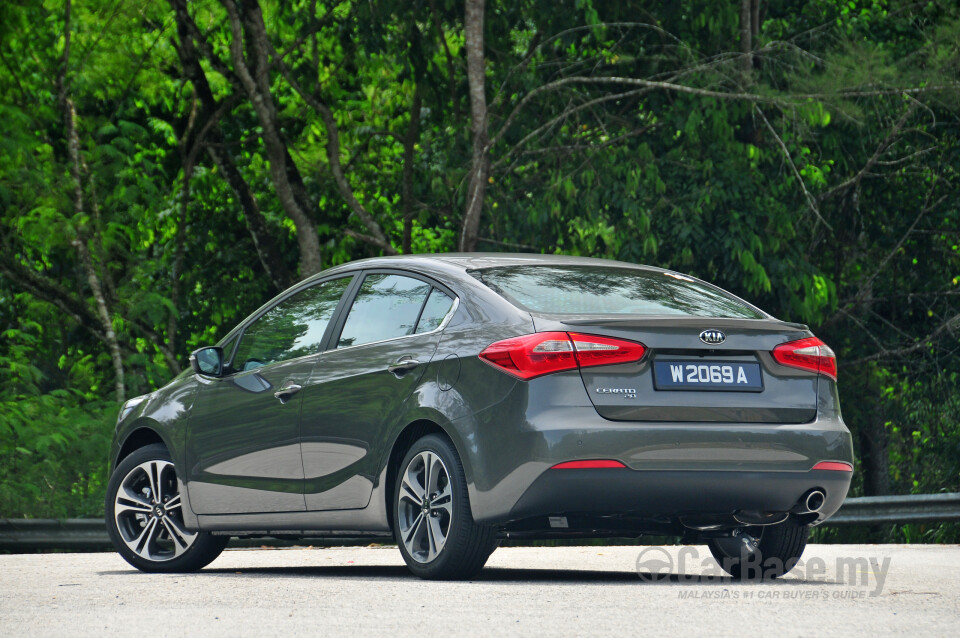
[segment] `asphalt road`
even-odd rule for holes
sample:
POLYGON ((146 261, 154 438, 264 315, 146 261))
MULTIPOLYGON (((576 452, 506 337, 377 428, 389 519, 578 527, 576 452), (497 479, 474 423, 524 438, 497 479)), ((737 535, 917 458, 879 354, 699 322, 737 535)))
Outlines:
POLYGON ((0 555, 0 633, 4 636, 195 636, 388 635, 395 636, 518 635, 568 636, 655 633, 673 635, 835 635, 894 634, 956 636, 960 630, 960 546, 808 546, 802 564, 779 582, 740 584, 721 577, 705 547, 586 547, 497 549, 478 579, 466 583, 425 582, 409 576, 395 547, 229 550, 202 572, 186 575, 148 575, 135 571, 114 554, 0 555))

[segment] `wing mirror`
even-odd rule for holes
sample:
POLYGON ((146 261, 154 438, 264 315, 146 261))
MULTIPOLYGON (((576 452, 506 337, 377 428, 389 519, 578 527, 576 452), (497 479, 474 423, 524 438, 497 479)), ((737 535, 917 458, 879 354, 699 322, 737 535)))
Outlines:
POLYGON ((223 355, 222 348, 218 347, 206 347, 195 350, 190 356, 189 359, 191 367, 195 373, 206 376, 218 377, 222 375, 223 371, 223 355))

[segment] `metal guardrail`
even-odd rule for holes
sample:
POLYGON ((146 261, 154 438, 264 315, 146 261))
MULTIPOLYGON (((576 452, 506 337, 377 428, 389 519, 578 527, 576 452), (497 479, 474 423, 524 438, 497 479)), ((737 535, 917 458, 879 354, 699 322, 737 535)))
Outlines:
POLYGON ((48 550, 52 549, 71 550, 92 550, 111 548, 104 519, 0 519, 0 551, 48 550))
POLYGON ((825 525, 859 525, 868 524, 938 522, 960 521, 960 492, 925 495, 885 496, 851 498, 846 500, 838 512, 825 523, 825 525))
MULTIPOLYGON (((960 492, 927 495, 863 497, 847 499, 841 508, 825 525, 869 525, 874 524, 960 521, 960 492)), ((0 551, 29 551, 54 549, 91 551, 111 548, 103 519, 0 519, 0 551)), ((272 539, 236 539, 230 543, 235 546, 265 546, 290 545, 290 541, 276 541, 272 539)), ((351 544, 351 541, 369 543, 370 539, 360 540, 337 537, 321 540, 326 544, 351 544)))

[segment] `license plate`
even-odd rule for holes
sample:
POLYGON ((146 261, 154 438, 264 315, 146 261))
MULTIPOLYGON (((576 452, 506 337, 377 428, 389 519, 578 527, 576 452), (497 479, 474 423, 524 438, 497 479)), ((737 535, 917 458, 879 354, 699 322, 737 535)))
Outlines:
POLYGON ((703 362, 688 361, 654 361, 654 383, 657 390, 741 391, 760 392, 763 388, 762 374, 758 363, 726 362, 721 361, 703 362))

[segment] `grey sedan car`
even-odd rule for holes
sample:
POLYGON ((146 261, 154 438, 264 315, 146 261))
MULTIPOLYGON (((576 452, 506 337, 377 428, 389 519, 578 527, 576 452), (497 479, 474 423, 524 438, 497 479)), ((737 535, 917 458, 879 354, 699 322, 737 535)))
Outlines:
POLYGON ((231 537, 277 536, 287 538, 344 535, 394 538, 410 571, 423 578, 465 578, 477 573, 502 539, 635 537, 646 534, 676 535, 690 542, 706 542, 728 573, 745 578, 778 576, 792 568, 804 549, 809 529, 837 511, 849 488, 853 466, 852 440, 839 412, 835 354, 803 325, 787 323, 704 281, 677 272, 615 261, 542 255, 447 254, 366 259, 330 269, 295 285, 252 314, 215 345, 194 351, 189 369, 155 392, 127 401, 120 413, 110 458, 112 470, 106 500, 108 531, 120 555, 141 571, 195 571, 216 558, 231 537))

